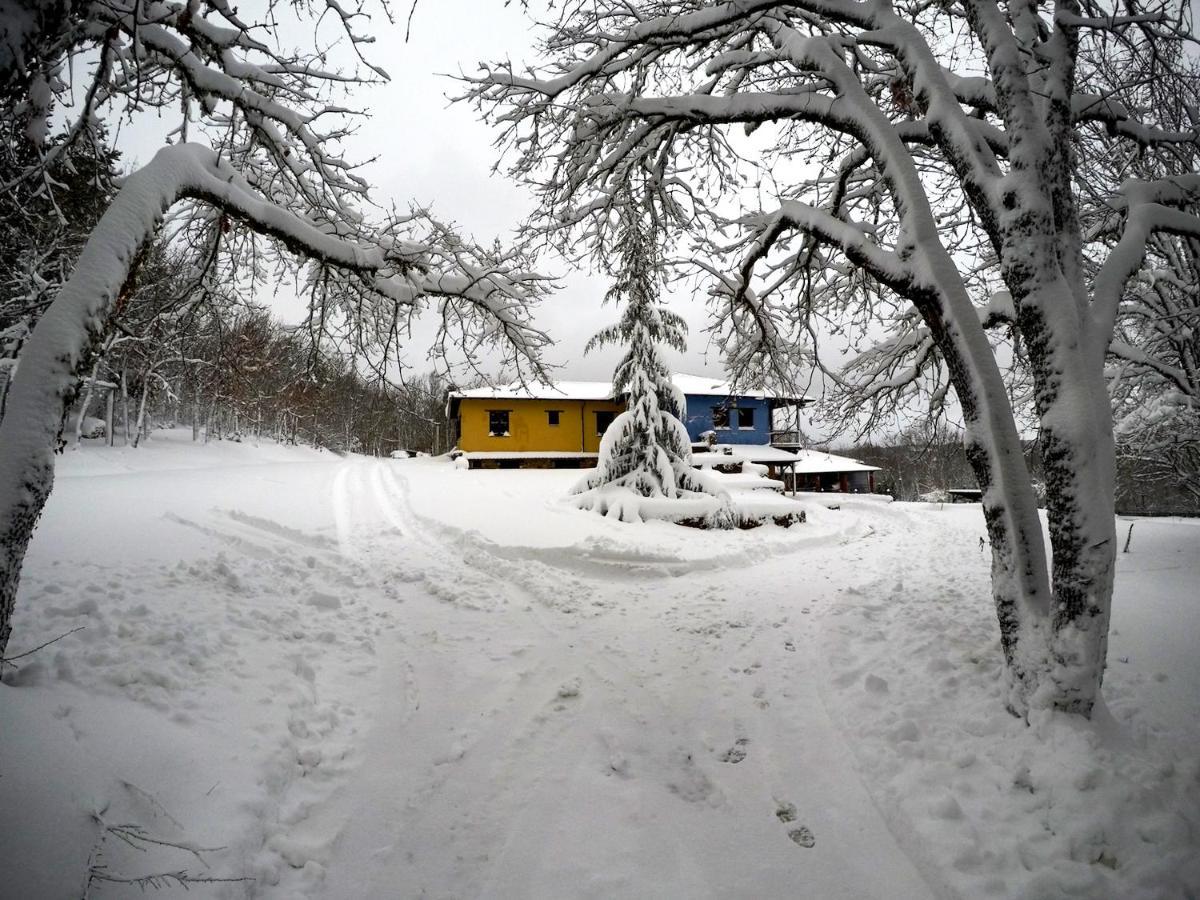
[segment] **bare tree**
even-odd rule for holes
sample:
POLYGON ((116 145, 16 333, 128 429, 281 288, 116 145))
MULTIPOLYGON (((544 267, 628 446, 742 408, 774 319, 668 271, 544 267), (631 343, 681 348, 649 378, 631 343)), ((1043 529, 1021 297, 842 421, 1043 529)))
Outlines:
MULTIPOLYGON (((1145 263, 1127 285, 1110 345, 1107 375, 1114 408, 1116 445, 1119 465, 1118 501, 1126 501, 1148 489, 1168 502, 1166 508, 1200 508, 1200 241, 1192 236, 1157 231, 1147 239, 1145 263)), ((1099 72, 1106 83, 1119 79, 1119 72, 1138 71, 1144 74, 1128 102, 1143 111, 1154 110, 1158 119, 1177 129, 1188 128, 1200 104, 1200 79, 1195 62, 1185 58, 1176 62, 1182 76, 1161 78, 1149 47, 1136 47, 1117 58, 1118 72, 1109 65, 1099 72)), ((1113 189, 1132 176, 1143 180, 1185 176, 1200 169, 1200 145, 1181 142, 1164 147, 1082 145, 1084 198, 1095 197, 1086 189, 1099 182, 1113 189)), ((1093 201, 1086 220, 1098 245, 1106 249, 1120 239, 1120 221, 1102 202, 1093 201)), ((1102 260, 1088 260, 1094 268, 1102 260)))
POLYGON ((356 115, 337 100, 348 88, 386 80, 386 73, 362 56, 375 26, 363 5, 334 2, 267 3, 249 18, 223 1, 120 0, 69 5, 17 0, 4 6, 5 30, 0 43, 0 120, 41 147, 56 103, 64 108, 74 86, 80 98, 62 140, 38 153, 0 191, 35 182, 51 199, 56 195, 48 166, 77 142, 93 140, 101 118, 151 109, 177 111, 178 125, 167 145, 144 167, 129 175, 85 245, 68 279, 24 345, 0 429, 0 656, 9 637, 20 568, 30 536, 53 483, 53 453, 79 378, 117 311, 128 301, 145 250, 167 217, 168 232, 203 250, 198 282, 296 272, 310 288, 315 319, 332 333, 341 328, 355 335, 356 347, 386 363, 394 359, 410 318, 432 305, 457 344, 492 347, 509 363, 540 371, 539 353, 547 338, 530 324, 529 308, 546 290, 546 280, 529 272, 523 255, 468 243, 422 209, 399 215, 374 210, 365 180, 342 154, 356 115), (286 50, 289 27, 307 31, 309 50, 286 50))
POLYGON ((651 179, 662 216, 696 235, 695 263, 712 274, 720 340, 737 367, 756 357, 786 360, 801 340, 827 324, 859 351, 848 371, 830 371, 847 404, 875 415, 921 395, 936 409, 953 389, 965 426, 965 449, 981 489, 992 551, 992 586, 1009 678, 1008 707, 1020 716, 1045 706, 1090 716, 1104 671, 1115 554, 1113 506, 1114 451, 1105 362, 1129 284, 1155 235, 1200 237, 1200 221, 1191 212, 1200 180, 1193 172, 1126 181, 1103 196, 1113 237, 1101 241, 1085 230, 1081 216, 1079 146, 1086 142, 1160 149, 1196 143, 1196 120, 1180 130, 1125 101, 1143 78, 1178 76, 1179 47, 1190 40, 1187 5, 1137 0, 1114 7, 1087 0, 1048 3, 984 0, 734 0, 716 4, 691 0, 572 0, 546 38, 544 61, 528 72, 498 62, 470 81, 469 95, 504 131, 515 173, 537 184, 543 201, 535 227, 543 234, 575 228, 594 240, 622 183, 635 171, 651 179), (1050 564, 1005 375, 1016 359, 1026 370, 1045 474, 1053 560, 1050 564), (1101 61, 1136 51, 1154 64, 1093 91, 1101 61))

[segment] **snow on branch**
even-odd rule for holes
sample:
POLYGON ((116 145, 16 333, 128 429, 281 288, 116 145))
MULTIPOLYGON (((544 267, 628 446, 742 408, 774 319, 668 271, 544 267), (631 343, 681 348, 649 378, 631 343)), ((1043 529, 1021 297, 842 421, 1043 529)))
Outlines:
POLYGON ((1121 185, 1118 199, 1126 211, 1126 219, 1120 236, 1095 275, 1092 320, 1096 343, 1096 353, 1103 354, 1109 345, 1129 280, 1141 269, 1145 258, 1147 245, 1153 235, 1161 233, 1200 238, 1200 177, 1200 173, 1149 182, 1130 180, 1121 185))
POLYGON ((443 233, 435 247, 393 240, 377 245, 348 241, 330 234, 260 196, 217 153, 194 144, 163 148, 148 165, 128 178, 84 248, 73 273, 29 337, 0 428, 0 509, 9 521, 0 521, 0 530, 7 534, 52 481, 52 457, 66 406, 77 387, 76 372, 103 331, 139 257, 167 209, 182 198, 201 199, 278 241, 289 249, 341 273, 367 297, 412 309, 426 296, 437 297, 445 320, 480 322, 480 338, 507 345, 531 366, 540 367, 540 351, 549 339, 529 323, 527 306, 545 290, 545 279, 521 271, 514 256, 494 258, 485 251, 454 243, 443 233))

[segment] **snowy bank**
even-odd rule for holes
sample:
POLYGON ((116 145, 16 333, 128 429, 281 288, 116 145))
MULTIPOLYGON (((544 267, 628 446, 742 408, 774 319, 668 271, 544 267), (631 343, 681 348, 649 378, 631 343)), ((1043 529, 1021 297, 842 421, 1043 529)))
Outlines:
MULTIPOLYGON (((17 664, 0 689, 0 803, 21 816, 0 845, 4 897, 79 897, 91 873, 254 879, 167 887, 148 896, 314 898, 414 895, 522 898, 628 897, 1183 898, 1200 890, 1197 748, 1200 744, 1200 527, 1190 522, 1141 520, 1118 576, 1105 709, 1096 723, 1045 715, 1028 727, 1004 712, 979 506, 934 507, 841 496, 839 510, 802 499, 810 521, 797 527, 705 532, 661 522, 627 525, 572 508, 564 499, 577 471, 464 471, 441 459, 372 460, 280 446, 197 445, 170 433, 131 453, 88 447, 64 457, 62 477, 31 547, 12 652, 67 635, 17 664), (136 851, 120 835, 162 841, 136 851)), ((134 884, 93 882, 92 897, 141 896, 134 884)))

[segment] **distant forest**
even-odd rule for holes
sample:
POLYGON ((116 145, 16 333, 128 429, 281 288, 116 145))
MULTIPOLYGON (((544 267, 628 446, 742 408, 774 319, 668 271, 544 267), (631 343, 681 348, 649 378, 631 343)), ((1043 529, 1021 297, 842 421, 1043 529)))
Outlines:
MULTIPOLYGON (((918 426, 885 441, 860 443, 850 449, 834 450, 883 469, 876 477, 876 490, 902 500, 937 499, 942 492, 954 488, 973 488, 977 486, 964 452, 960 433, 944 424, 918 426)), ((1200 515, 1200 472, 1187 470, 1168 457, 1148 458, 1136 455, 1118 445, 1118 466, 1116 484, 1116 504, 1119 515, 1200 515)), ((1036 442, 1030 441, 1025 444, 1026 460, 1036 479, 1041 477, 1036 442)))
MULTIPOLYGON (((291 327, 273 318, 256 298, 272 294, 278 274, 250 260, 241 278, 218 269, 215 256, 199 256, 193 246, 163 238, 147 249, 117 304, 111 328, 83 368, 84 376, 62 435, 67 445, 102 433, 97 420, 113 419, 109 443, 139 445, 156 426, 190 425, 195 440, 265 438, 383 456, 397 450, 445 451, 444 381, 430 374, 400 380, 396 364, 372 368, 360 335, 348 325, 339 329, 310 310, 309 319, 291 327)), ((119 154, 100 139, 72 144, 50 168, 58 190, 53 201, 39 184, 28 184, 15 177, 25 162, 17 152, 27 144, 12 140, 13 153, 0 159, 0 182, 10 181, 18 187, 0 195, 0 418, 27 338, 67 277, 86 240, 112 198, 119 173, 119 154)), ((225 231, 229 224, 217 218, 212 227, 225 231)))

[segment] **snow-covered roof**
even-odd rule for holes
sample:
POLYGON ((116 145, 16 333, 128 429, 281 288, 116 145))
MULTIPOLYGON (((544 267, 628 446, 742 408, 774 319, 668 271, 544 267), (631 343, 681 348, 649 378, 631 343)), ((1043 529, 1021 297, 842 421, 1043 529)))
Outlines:
POLYGON ((790 451, 769 445, 745 445, 715 444, 710 452, 694 452, 692 458, 695 465, 715 464, 719 465, 746 461, 763 464, 789 464, 797 460, 797 456, 790 451))
POLYGON ((831 454, 824 451, 814 450, 799 450, 796 455, 798 460, 795 471, 804 474, 818 474, 842 472, 865 472, 882 471, 879 467, 871 466, 850 458, 831 454))
POLYGON ((513 399, 607 400, 613 397, 612 382, 586 381, 560 381, 551 383, 531 382, 523 384, 519 382, 507 384, 495 385, 452 391, 450 398, 513 399))
POLYGON ((880 471, 879 467, 870 466, 853 459, 828 453, 824 451, 803 449, 796 452, 768 445, 739 445, 719 444, 713 447, 714 452, 693 453, 693 465, 716 464, 744 461, 762 464, 783 465, 795 464, 795 471, 799 474, 825 474, 843 472, 865 472, 880 471))
POLYGON ((736 389, 731 382, 716 379, 710 376, 700 376, 680 373, 672 374, 672 382, 685 393, 689 395, 749 397, 759 399, 778 399, 811 402, 813 398, 803 395, 766 390, 736 389))
POLYGON ((598 457, 598 453, 579 451, 469 451, 462 454, 467 460, 508 459, 531 459, 562 458, 579 459, 584 458, 593 459, 598 457))
MULTIPOLYGON (((509 399, 609 400, 613 398, 613 388, 610 381, 559 381, 548 383, 530 381, 524 384, 519 382, 486 386, 452 391, 449 398, 509 399)), ((760 399, 785 399, 805 402, 813 400, 806 396, 796 396, 764 390, 734 390, 732 383, 711 377, 677 373, 672 375, 672 382, 687 395, 726 396, 750 397, 760 399)))

